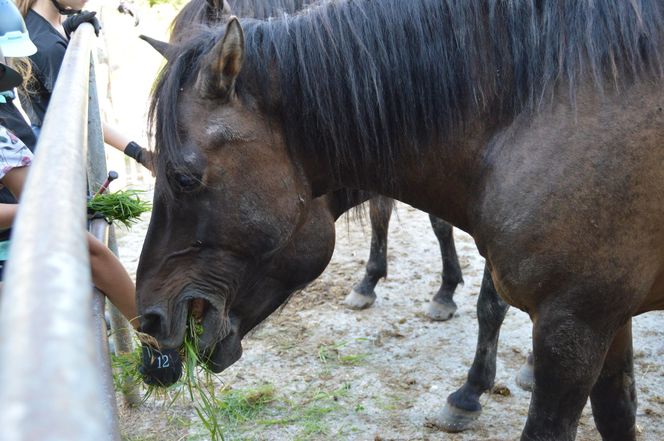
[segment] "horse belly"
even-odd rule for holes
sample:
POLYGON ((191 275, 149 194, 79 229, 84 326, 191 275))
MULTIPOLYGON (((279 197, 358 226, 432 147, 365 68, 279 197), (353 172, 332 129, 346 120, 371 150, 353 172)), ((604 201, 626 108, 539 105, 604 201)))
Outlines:
POLYGON ((664 269, 663 267, 655 281, 653 285, 652 289, 639 309, 635 315, 636 315, 650 311, 659 310, 664 310, 664 269))

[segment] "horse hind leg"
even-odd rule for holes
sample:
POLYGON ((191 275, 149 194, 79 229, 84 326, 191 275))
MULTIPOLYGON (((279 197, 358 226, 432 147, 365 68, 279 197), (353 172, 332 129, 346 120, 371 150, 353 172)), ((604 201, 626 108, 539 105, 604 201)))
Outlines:
POLYGON ((458 307, 452 298, 459 283, 463 283, 463 279, 453 237, 453 229, 450 224, 434 216, 430 215, 430 221, 434 232, 439 242, 442 259, 442 281, 440 289, 430 301, 425 312, 430 319, 437 321, 446 321, 453 317, 458 307))
POLYGON ((376 299, 375 288, 379 280, 387 276, 387 239, 389 224, 393 208, 393 202, 391 199, 382 197, 375 197, 370 200, 370 218, 372 230, 370 256, 365 269, 365 274, 362 280, 354 286, 350 293, 345 297, 344 304, 351 309, 360 310, 372 306, 376 299))
POLYGON ((604 441, 630 441, 636 439, 636 414, 637 402, 633 366, 631 319, 627 324, 621 328, 614 338, 605 359, 603 368, 593 388, 590 396, 594 419, 597 427, 604 441))
POLYGON ((502 300, 495 290, 489 269, 486 266, 477 304, 477 317, 479 325, 478 340, 474 361, 468 373, 467 380, 463 386, 448 397, 446 405, 441 412, 429 421, 436 426, 448 432, 458 432, 468 429, 480 416, 482 407, 479 400, 482 394, 493 387, 496 371, 496 359, 497 347, 500 329, 509 306, 502 300))

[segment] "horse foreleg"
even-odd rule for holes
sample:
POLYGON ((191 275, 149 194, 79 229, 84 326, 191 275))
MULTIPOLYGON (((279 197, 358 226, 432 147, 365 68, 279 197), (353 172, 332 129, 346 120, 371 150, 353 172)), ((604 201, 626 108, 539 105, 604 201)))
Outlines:
POLYGON ((344 301, 345 305, 352 309, 364 309, 370 307, 375 302, 376 296, 374 290, 379 280, 387 275, 387 236, 393 205, 390 199, 380 197, 375 197, 370 200, 370 216, 372 231, 370 256, 366 266, 365 274, 362 280, 354 286, 350 294, 348 294, 344 301))
MULTIPOLYGON (((535 381, 528 416, 521 441, 571 441, 575 439, 579 419, 584 406, 602 368, 606 354, 615 333, 615 328, 611 329, 595 321, 582 320, 575 313, 573 308, 565 308, 562 301, 555 305, 541 306, 534 316, 533 339, 533 348, 535 381)), ((607 320, 603 323, 611 323, 607 320)))
POLYGON ((616 335, 607 354, 602 371, 594 386, 590 395, 594 420, 599 431, 604 441, 628 441, 636 439, 636 422, 635 418, 637 403, 633 366, 631 319, 616 335))
POLYGON ((444 321, 452 318, 458 307, 452 298, 459 283, 463 283, 463 279, 460 266, 457 255, 453 235, 453 229, 451 225, 441 219, 434 216, 430 215, 430 221, 434 232, 439 242, 442 259, 442 282, 439 290, 429 303, 426 311, 426 315, 433 320, 440 321, 444 321))
POLYGON ((437 426, 449 432, 457 432, 465 430, 480 416, 482 408, 479 399, 483 393, 493 387, 496 371, 496 359, 497 347, 500 329, 509 306, 500 297, 495 290, 489 269, 485 267, 483 279, 477 304, 477 315, 479 326, 478 341, 474 361, 469 371, 466 383, 458 390, 448 397, 446 406, 431 422, 437 426))

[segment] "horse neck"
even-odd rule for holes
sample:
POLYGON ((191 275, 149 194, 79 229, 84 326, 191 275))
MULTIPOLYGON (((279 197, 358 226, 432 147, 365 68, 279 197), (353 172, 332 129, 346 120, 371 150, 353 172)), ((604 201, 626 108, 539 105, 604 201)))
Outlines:
MULTIPOLYGON (((501 114, 493 107, 506 105, 495 97, 500 70, 486 64, 496 62, 481 26, 467 26, 458 16, 453 24, 443 12, 441 3, 431 0, 404 3, 393 0, 386 0, 379 5, 372 2, 347 3, 339 2, 328 4, 294 18, 267 22, 244 22, 248 49, 247 58, 249 65, 239 80, 241 87, 250 88, 254 85, 269 85, 266 90, 257 90, 266 109, 275 109, 273 117, 283 123, 287 144, 301 163, 316 197, 339 188, 357 188, 423 204, 417 196, 407 193, 411 182, 449 184, 449 188, 462 189, 462 179, 452 173, 467 172, 460 164, 467 164, 475 154, 475 146, 459 141, 475 123, 478 114, 501 114), (366 8, 379 19, 362 21, 363 14, 344 13, 345 17, 328 28, 320 24, 337 17, 322 8, 351 9, 355 7, 366 8), (410 19, 404 21, 402 13, 390 15, 394 9, 408 9, 410 19), (456 46, 458 41, 470 42, 463 50, 456 46), (433 169, 445 170, 444 177, 433 169)), ((479 9, 467 8, 467 13, 482 14, 479 9)))
POLYGON ((480 195, 481 189, 479 177, 486 166, 485 158, 490 139, 503 123, 490 115, 481 114, 468 124, 464 132, 452 139, 438 139, 420 148, 416 155, 403 156, 395 160, 396 166, 390 176, 386 176, 369 162, 356 161, 354 171, 339 176, 331 172, 325 158, 309 155, 299 156, 299 162, 314 195, 325 194, 330 212, 336 217, 377 195, 383 195, 400 201, 444 219, 467 232, 472 230, 472 209, 480 195))
POLYGON ((519 113, 536 111, 541 102, 550 102, 559 89, 569 88, 572 97, 587 74, 602 84, 660 66, 660 51, 652 46, 661 39, 661 2, 651 0, 643 2, 644 9, 653 12, 652 17, 619 11, 607 0, 596 3, 601 12, 616 19, 605 32, 613 38, 604 38, 592 8, 580 11, 584 23, 599 29, 595 33, 580 32, 570 21, 579 11, 570 6, 560 7, 559 2, 521 3, 513 9, 495 9, 493 16, 478 2, 411 1, 385 0, 381 2, 333 2, 292 19, 259 25, 261 31, 248 39, 265 42, 246 58, 271 60, 279 73, 280 110, 288 145, 301 162, 316 196, 341 187, 362 189, 397 198, 460 225, 470 225, 468 210, 478 191, 473 177, 482 172, 485 149, 496 130, 509 124, 519 113), (623 45, 615 43, 640 41, 641 20, 652 30, 650 45, 623 45), (566 51, 560 50, 560 35, 574 34, 566 51), (543 24, 549 27, 541 39, 537 26, 543 24))

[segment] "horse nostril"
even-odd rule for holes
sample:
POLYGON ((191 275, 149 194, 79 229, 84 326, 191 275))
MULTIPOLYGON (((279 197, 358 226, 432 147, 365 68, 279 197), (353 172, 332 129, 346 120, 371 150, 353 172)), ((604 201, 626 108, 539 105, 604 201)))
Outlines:
POLYGON ((143 314, 141 318, 141 332, 146 333, 155 337, 159 337, 164 329, 163 325, 165 322, 165 315, 162 311, 156 310, 151 310, 143 314))

